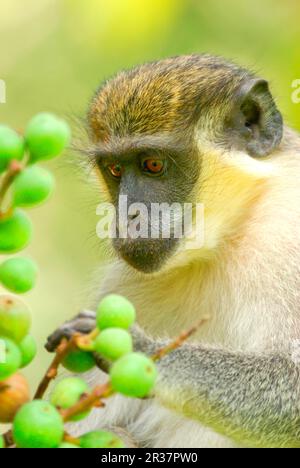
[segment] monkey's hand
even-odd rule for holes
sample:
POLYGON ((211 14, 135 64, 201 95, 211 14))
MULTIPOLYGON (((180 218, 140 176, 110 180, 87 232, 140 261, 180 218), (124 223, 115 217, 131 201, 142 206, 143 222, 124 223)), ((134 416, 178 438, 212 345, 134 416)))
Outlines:
POLYGON ((53 333, 48 337, 45 347, 49 352, 54 352, 64 337, 65 338, 69 339, 76 333, 89 334, 96 326, 96 315, 93 311, 84 310, 74 318, 71 320, 66 322, 53 333))
MULTIPOLYGON (((45 347, 49 352, 54 352, 64 337, 65 338, 70 339, 75 333, 88 334, 96 328, 96 314, 92 311, 85 310, 71 320, 66 322, 48 337, 45 347)), ((138 325, 134 325, 130 330, 133 340, 133 347, 135 351, 143 352, 149 356, 155 352, 155 344, 143 331, 138 325)), ((109 369, 109 363, 96 353, 94 353, 97 366, 106 373, 109 369)))
MULTIPOLYGON (((71 320, 66 322, 60 327, 52 334, 48 338, 45 347, 49 352, 54 352, 64 337, 65 338, 70 339, 75 333, 88 334, 92 332, 96 327, 96 315, 94 311, 84 310, 71 320)), ((110 364, 105 360, 98 354, 94 353, 96 364, 98 368, 105 372, 108 372, 110 364)))

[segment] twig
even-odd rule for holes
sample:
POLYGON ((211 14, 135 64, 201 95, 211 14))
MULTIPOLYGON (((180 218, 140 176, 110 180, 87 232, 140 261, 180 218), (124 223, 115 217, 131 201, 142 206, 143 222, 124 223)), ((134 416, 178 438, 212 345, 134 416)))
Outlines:
POLYGON ((113 390, 109 381, 107 383, 95 387, 93 391, 89 394, 81 399, 77 404, 70 408, 65 410, 60 411, 62 415, 65 422, 68 422, 74 416, 83 413, 96 406, 99 407, 103 407, 106 405, 102 401, 102 399, 107 398, 113 394, 113 390))
POLYGON ((45 375, 38 387, 34 399, 41 399, 44 395, 51 381, 55 379, 57 375, 59 366, 64 359, 70 351, 77 348, 81 349, 85 351, 92 351, 92 346, 91 344, 93 340, 99 333, 97 329, 94 329, 90 334, 86 335, 78 333, 74 334, 68 341, 65 337, 58 346, 56 350, 56 354, 45 375))
POLYGON ((164 347, 159 350, 153 355, 152 354, 152 359, 154 362, 159 360, 161 359, 166 355, 178 348, 193 334, 210 319, 207 315, 206 317, 203 318, 196 324, 188 330, 183 332, 174 340, 168 345, 164 347))
MULTIPOLYGON (((21 172, 24 167, 24 166, 20 161, 14 160, 12 161, 11 161, 10 165, 2 181, 0 188, 0 209, 1 209, 5 196, 10 187, 17 175, 21 172)), ((2 218, 6 214, 2 213, 1 213, 2 218)))
POLYGON ((67 355, 72 349, 76 348, 76 341, 79 335, 75 334, 70 340, 64 339, 62 341, 56 350, 56 354, 46 373, 38 387, 38 388, 35 394, 34 399, 42 399, 51 381, 56 378, 58 372, 58 368, 61 363, 67 355))
POLYGON ((81 445, 80 444, 80 440, 79 439, 72 436, 66 432, 65 432, 63 441, 77 446, 81 445))
POLYGON ((76 338, 76 344, 78 348, 84 351, 90 352, 94 351, 93 344, 93 342, 100 332, 96 327, 92 332, 86 335, 84 334, 79 334, 76 338))

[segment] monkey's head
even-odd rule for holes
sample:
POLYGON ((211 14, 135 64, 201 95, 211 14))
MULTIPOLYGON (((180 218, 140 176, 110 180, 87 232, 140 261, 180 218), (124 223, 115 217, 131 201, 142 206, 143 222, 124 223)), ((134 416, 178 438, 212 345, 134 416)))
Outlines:
MULTIPOLYGON (((197 255, 203 255, 215 251, 225 238, 239 229, 251 200, 255 200, 264 181, 270 174, 270 162, 282 140, 283 126, 282 117, 277 109, 265 80, 257 78, 251 73, 222 59, 204 55, 193 55, 168 59, 143 65, 130 71, 122 72, 99 88, 89 108, 88 121, 90 135, 93 142, 93 153, 100 178, 117 209, 120 204, 121 196, 126 196, 128 207, 133 206, 128 219, 128 227, 141 221, 141 211, 135 203, 143 204, 150 214, 152 204, 171 204, 204 203, 204 244, 197 249, 197 255)), ((154 272, 178 258, 185 240, 177 237, 172 230, 167 238, 152 238, 150 220, 148 236, 122 236, 118 228, 114 246, 120 256, 136 269, 145 273, 154 272)))

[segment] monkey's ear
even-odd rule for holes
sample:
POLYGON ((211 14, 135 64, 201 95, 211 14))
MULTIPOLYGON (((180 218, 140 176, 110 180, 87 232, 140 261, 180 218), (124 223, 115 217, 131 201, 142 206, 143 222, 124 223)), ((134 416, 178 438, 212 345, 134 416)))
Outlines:
POLYGON ((246 150, 251 156, 258 157, 262 157, 268 155, 280 144, 283 133, 283 120, 281 114, 278 110, 269 89, 267 81, 260 79, 252 79, 242 85, 236 96, 234 105, 233 114, 230 119, 230 126, 234 133, 238 149, 246 150))

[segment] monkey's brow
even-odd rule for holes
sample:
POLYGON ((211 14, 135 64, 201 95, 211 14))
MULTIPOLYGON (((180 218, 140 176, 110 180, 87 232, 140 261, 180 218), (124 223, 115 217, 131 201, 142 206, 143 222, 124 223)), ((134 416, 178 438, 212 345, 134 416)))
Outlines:
POLYGON ((162 152, 179 153, 183 151, 185 147, 182 142, 180 142, 172 135, 160 134, 162 135, 142 135, 119 138, 112 138, 109 142, 95 144, 94 153, 98 159, 104 159, 117 156, 122 157, 128 156, 128 154, 140 153, 144 151, 162 152))

